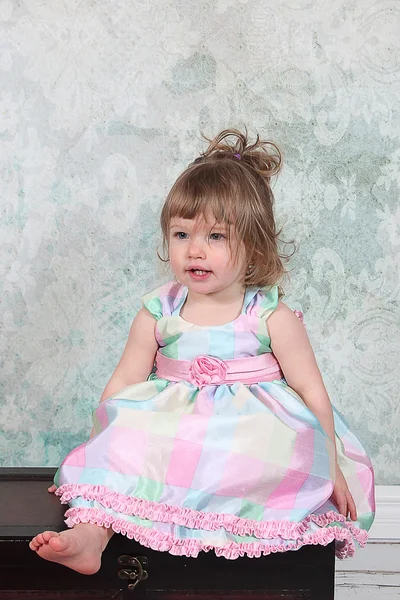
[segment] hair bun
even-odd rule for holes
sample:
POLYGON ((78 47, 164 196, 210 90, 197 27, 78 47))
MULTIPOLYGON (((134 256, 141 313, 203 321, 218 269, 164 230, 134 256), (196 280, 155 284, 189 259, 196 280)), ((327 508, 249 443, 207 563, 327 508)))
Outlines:
POLYGON ((278 174, 282 166, 283 159, 282 154, 277 145, 270 141, 262 140, 258 133, 254 143, 250 143, 248 132, 245 126, 245 134, 234 128, 221 131, 213 140, 202 134, 202 136, 209 144, 207 150, 195 159, 194 163, 202 162, 208 159, 220 160, 223 159, 234 159, 252 167, 263 177, 268 180, 273 176, 278 174), (237 138, 234 143, 229 142, 227 138, 237 138))

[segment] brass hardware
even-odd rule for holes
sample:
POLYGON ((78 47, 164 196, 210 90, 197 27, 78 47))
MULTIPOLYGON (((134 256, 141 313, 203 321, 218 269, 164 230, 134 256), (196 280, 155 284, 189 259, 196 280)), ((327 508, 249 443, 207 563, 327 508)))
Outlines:
POLYGON ((132 581, 132 583, 128 584, 128 589, 133 590, 140 581, 147 579, 149 573, 143 568, 148 566, 148 561, 147 557, 143 556, 134 557, 129 555, 121 555, 118 559, 118 564, 124 567, 124 568, 118 570, 118 578, 124 579, 132 581))

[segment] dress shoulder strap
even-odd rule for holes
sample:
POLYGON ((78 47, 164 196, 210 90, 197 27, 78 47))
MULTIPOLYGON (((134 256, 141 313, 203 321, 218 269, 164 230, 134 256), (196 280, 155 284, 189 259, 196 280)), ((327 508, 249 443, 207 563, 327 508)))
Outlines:
MULTIPOLYGON (((253 316, 255 316, 266 321, 276 308, 279 300, 285 295, 277 284, 273 286, 268 286, 259 288, 257 293, 254 296, 248 307, 247 313, 253 316)), ((304 316, 301 310, 293 310, 294 313, 304 325, 304 316)))
POLYGON ((184 287, 176 281, 171 281, 164 285, 159 287, 143 296, 141 300, 142 305, 158 320, 164 316, 169 316, 173 314, 176 308, 180 303, 184 294, 184 287))
POLYGON ((247 314, 266 320, 277 307, 279 298, 279 292, 277 284, 272 286, 267 286, 259 288, 257 292, 254 295, 247 309, 247 314))

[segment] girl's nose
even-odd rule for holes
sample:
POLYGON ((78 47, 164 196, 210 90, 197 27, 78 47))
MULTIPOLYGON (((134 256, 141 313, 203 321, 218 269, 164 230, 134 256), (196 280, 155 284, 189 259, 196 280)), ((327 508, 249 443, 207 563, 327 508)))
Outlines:
POLYGON ((204 244, 197 238, 193 237, 189 246, 189 256, 192 258, 205 258, 205 251, 204 244))

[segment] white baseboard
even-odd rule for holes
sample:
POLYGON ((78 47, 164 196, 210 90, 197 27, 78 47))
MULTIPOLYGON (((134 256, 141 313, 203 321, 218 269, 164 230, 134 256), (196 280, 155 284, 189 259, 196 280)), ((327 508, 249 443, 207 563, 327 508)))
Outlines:
POLYGON ((387 574, 396 573, 400 586, 400 540, 369 540, 366 546, 362 549, 358 549, 352 558, 341 560, 336 559, 336 575, 338 579, 339 574, 362 573, 387 574))
POLYGON ((335 600, 399 600, 400 594, 400 588, 399 573, 374 573, 364 572, 360 573, 350 572, 341 572, 336 574, 335 600))
POLYGON ((398 486, 376 486, 376 517, 370 531, 370 540, 397 540, 400 544, 400 485, 398 486))
MULTIPOLYGON (((343 589, 347 589, 349 599, 353 597, 351 593, 355 594, 358 586, 377 590, 384 587, 387 593, 394 585, 400 598, 400 486, 376 486, 376 517, 370 532, 370 536, 366 547, 357 551, 353 558, 336 561, 336 589, 342 593, 343 589)), ((366 598, 371 596, 365 593, 366 598)), ((379 598, 379 595, 374 596, 373 597, 379 598)))

